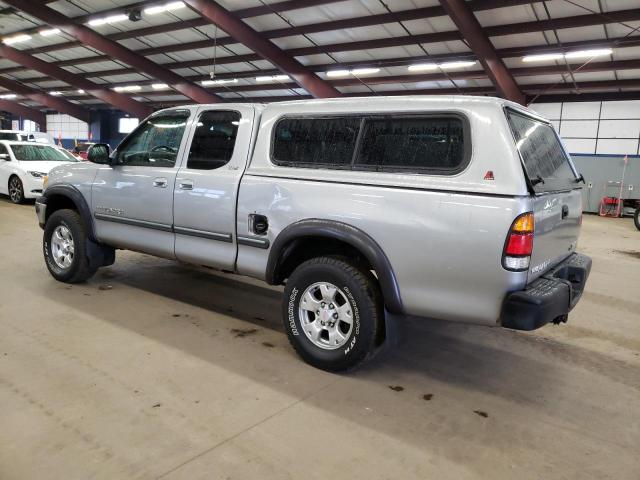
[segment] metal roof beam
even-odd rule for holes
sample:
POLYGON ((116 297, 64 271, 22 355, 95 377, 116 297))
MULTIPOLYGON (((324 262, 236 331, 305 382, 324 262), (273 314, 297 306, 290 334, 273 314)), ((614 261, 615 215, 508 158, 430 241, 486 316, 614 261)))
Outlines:
POLYGON ((4 0, 4 3, 11 5, 36 18, 48 24, 53 28, 58 28, 82 42, 126 63, 132 67, 137 69, 170 85, 176 90, 198 103, 215 103, 222 102, 220 98, 208 92, 201 87, 185 79, 176 73, 161 66, 115 42, 104 37, 86 26, 79 24, 58 12, 33 0, 4 0))
POLYGON ((300 87, 304 88, 316 98, 324 98, 341 96, 341 93, 314 73, 306 68, 294 58, 286 53, 273 43, 266 39, 241 20, 237 18, 230 12, 219 5, 213 0, 184 0, 186 4, 226 32, 232 37, 262 57, 275 65, 285 74, 290 76, 300 87))
POLYGON ((9 112, 14 115, 26 118, 35 122, 39 125, 41 131, 46 131, 47 128, 46 123, 46 114, 36 109, 19 104, 19 103, 3 99, 0 99, 0 110, 9 112))
POLYGON ((88 123, 89 119, 89 111, 83 107, 58 97, 53 96, 41 91, 33 89, 27 86, 4 77, 0 76, 0 86, 16 94, 27 97, 43 105, 60 112, 65 113, 88 123))
POLYGON ((123 111, 131 114, 140 118, 145 118, 153 112, 149 107, 126 96, 108 89, 102 86, 38 58, 24 53, 16 49, 0 44, 0 56, 4 56, 8 59, 31 69, 36 70, 48 76, 65 82, 77 89, 82 89, 88 94, 93 96, 113 105, 123 111))

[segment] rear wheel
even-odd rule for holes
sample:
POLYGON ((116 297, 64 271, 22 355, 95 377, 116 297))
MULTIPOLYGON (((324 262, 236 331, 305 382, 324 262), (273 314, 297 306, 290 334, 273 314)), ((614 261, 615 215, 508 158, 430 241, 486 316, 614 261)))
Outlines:
POLYGON ((635 211, 634 218, 634 222, 637 229, 640 230, 640 206, 638 206, 635 211))
POLYGON ((376 281, 370 272, 359 268, 343 259, 328 257, 319 257, 307 261, 298 266, 287 281, 283 305, 283 315, 284 323, 290 342, 299 355, 308 363, 320 369, 331 371, 343 371, 357 366, 373 353, 381 336, 384 320, 384 312, 382 298, 376 281))
POLYGON ((97 268, 90 268, 87 253, 87 235, 80 217, 77 212, 67 209, 55 211, 46 222, 43 238, 43 251, 47 267, 52 276, 57 280, 68 283, 79 283, 85 281, 95 274, 97 268))
POLYGON ((20 204, 24 202, 24 191, 23 184, 19 177, 14 174, 9 180, 8 188, 10 200, 16 204, 20 204))

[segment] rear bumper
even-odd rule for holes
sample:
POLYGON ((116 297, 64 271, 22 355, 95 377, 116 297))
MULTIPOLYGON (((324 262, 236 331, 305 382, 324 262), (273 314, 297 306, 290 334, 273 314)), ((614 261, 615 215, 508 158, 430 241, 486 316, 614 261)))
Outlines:
POLYGON ((574 253, 558 265, 531 283, 523 290, 510 293, 505 299, 501 314, 501 325, 507 328, 519 330, 534 330, 552 321, 558 323, 567 319, 567 315, 580 299, 590 272, 592 262, 590 258, 582 254, 574 253))

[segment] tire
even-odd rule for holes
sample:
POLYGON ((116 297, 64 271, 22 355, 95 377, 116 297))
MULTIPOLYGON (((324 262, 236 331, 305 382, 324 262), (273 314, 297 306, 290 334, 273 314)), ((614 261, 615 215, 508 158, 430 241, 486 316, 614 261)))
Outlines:
POLYGON ((67 283, 81 283, 92 277, 98 269, 90 267, 87 255, 87 235, 83 224, 79 215, 76 211, 68 209, 61 209, 53 213, 46 222, 43 237, 43 251, 46 265, 50 273, 56 280, 67 283))
POLYGON ((640 230, 640 206, 638 206, 635 211, 634 218, 634 222, 637 229, 640 230))
POLYGON ((8 187, 9 197, 12 203, 17 204, 21 204, 25 201, 24 193, 24 189, 23 184, 20 178, 16 175, 12 175, 9 180, 8 187))
POLYGON ((372 355, 382 337, 384 325, 384 310, 381 293, 376 280, 371 273, 350 263, 346 259, 329 257, 317 257, 309 260, 298 266, 290 276, 286 284, 283 301, 283 321, 290 343, 303 360, 313 366, 326 371, 337 372, 354 368, 372 355))

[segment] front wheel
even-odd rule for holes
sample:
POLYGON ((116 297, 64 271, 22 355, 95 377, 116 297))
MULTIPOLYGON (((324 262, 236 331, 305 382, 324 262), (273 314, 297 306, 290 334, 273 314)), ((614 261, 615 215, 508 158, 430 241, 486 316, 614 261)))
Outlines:
POLYGON ((637 229, 640 230, 640 206, 638 206, 635 211, 634 218, 634 222, 637 229))
POLYGON ((318 368, 329 371, 343 371, 357 366, 373 353, 381 336, 384 320, 384 311, 381 293, 375 279, 371 273, 359 268, 340 258, 318 257, 307 261, 298 266, 287 281, 283 305, 283 315, 284 323, 290 342, 299 355, 308 363, 318 368))
POLYGON ((97 269, 90 267, 87 255, 87 235, 79 214, 75 210, 63 209, 54 212, 49 218, 46 223, 43 238, 43 252, 48 270, 55 279, 67 283, 79 283, 85 281, 94 275, 97 269))
POLYGON ((14 175, 10 178, 8 188, 10 200, 15 204, 19 204, 23 203, 25 199, 24 195, 24 191, 23 184, 21 180, 18 176, 14 175))

